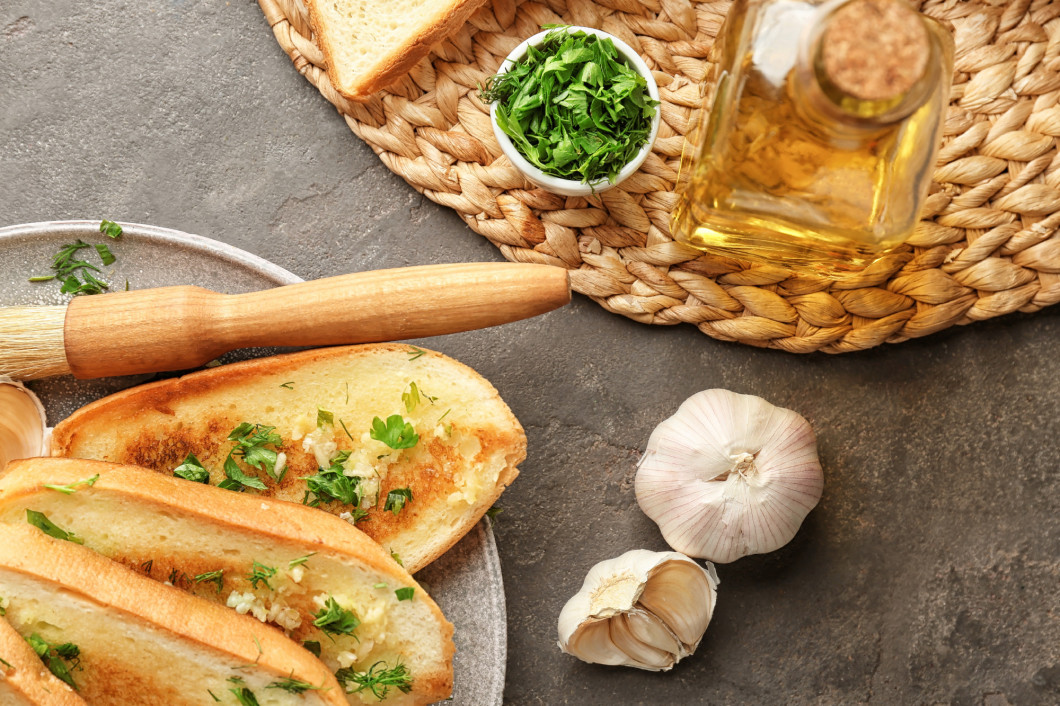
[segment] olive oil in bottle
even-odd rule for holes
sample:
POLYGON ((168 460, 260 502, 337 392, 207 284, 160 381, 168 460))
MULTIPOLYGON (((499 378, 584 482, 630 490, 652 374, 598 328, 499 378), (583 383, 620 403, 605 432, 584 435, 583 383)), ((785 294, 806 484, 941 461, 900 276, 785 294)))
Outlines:
POLYGON ((736 0, 718 39, 711 108, 699 130, 699 143, 687 184, 681 194, 671 222, 674 237, 706 251, 831 277, 860 270, 911 235, 930 183, 951 82, 954 49, 948 30, 912 9, 906 0, 736 0))

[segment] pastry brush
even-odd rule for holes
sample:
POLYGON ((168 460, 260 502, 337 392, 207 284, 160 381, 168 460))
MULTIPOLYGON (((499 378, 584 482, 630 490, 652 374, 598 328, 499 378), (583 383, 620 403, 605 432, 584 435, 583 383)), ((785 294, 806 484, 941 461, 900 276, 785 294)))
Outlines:
POLYGON ((179 286, 74 297, 66 306, 0 307, 0 374, 19 379, 34 379, 71 373, 83 379, 195 368, 229 351, 244 347, 315 346, 375 342, 424 337, 476 329, 528 318, 557 308, 571 301, 567 271, 546 265, 511 263, 472 263, 433 265, 355 273, 230 296, 194 286, 179 286))

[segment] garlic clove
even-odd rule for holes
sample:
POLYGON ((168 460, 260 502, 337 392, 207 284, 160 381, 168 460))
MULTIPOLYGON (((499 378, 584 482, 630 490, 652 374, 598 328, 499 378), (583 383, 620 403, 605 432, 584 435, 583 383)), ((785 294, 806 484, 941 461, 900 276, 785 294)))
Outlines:
POLYGON ((639 609, 623 615, 625 622, 631 636, 640 642, 672 655, 683 655, 684 649, 681 643, 661 619, 648 611, 639 609))
POLYGON ((716 598, 717 578, 712 566, 705 570, 688 557, 677 553, 634 550, 613 559, 601 562, 590 570, 580 591, 567 602, 560 614, 558 624, 560 648, 565 652, 591 663, 630 666, 653 671, 668 670, 679 660, 693 652, 710 621, 716 598))
POLYGON ((563 651, 576 655, 585 661, 600 664, 617 666, 628 665, 630 660, 627 654, 621 651, 610 637, 610 620, 600 620, 579 625, 570 636, 566 645, 560 644, 563 651))
POLYGON ((623 614, 616 617, 610 621, 610 636, 616 648, 628 656, 629 660, 625 665, 653 671, 657 671, 671 668, 676 661, 681 656, 679 648, 670 652, 656 647, 639 639, 634 635, 630 625, 630 614, 623 614))
POLYGON ((661 423, 653 432, 636 474, 635 489, 640 507, 658 524, 668 544, 677 551, 718 562, 730 562, 745 555, 772 551, 789 542, 810 510, 818 503, 823 489, 823 475, 816 451, 816 439, 808 422, 794 411, 774 406, 757 397, 716 389, 698 393, 684 402, 676 414, 661 423))
MULTIPOLYGON (((701 581, 698 574, 699 568, 695 563, 671 562, 658 568, 642 593, 639 602, 651 613, 659 618, 688 650, 694 650, 705 631, 712 615, 716 593, 717 577, 712 575, 713 583, 701 581), (706 606, 707 610, 696 610, 696 606, 706 606)), ((714 568, 708 564, 708 574, 714 568)))
POLYGON ((10 461, 17 459, 43 456, 46 450, 46 435, 48 431, 44 407, 35 394, 23 385, 6 377, 0 376, 0 470, 4 470, 10 461))

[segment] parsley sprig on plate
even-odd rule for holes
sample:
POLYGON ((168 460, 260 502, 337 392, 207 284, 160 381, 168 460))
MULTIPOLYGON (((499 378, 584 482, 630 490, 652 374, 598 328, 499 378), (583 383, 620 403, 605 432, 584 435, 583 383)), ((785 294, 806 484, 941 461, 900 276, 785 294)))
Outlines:
POLYGON ((587 183, 607 177, 613 183, 624 165, 632 160, 648 139, 657 104, 649 95, 646 80, 624 62, 610 38, 602 38, 580 31, 569 33, 563 27, 552 32, 536 47, 530 46, 525 56, 505 73, 490 78, 480 93, 483 102, 496 103, 496 121, 518 150, 530 163, 550 175, 587 183))

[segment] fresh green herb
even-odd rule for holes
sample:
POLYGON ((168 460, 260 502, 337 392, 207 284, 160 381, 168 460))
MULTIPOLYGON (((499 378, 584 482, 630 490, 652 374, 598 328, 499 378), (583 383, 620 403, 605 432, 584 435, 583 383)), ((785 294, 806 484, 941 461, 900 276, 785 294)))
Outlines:
POLYGON ((81 487, 90 487, 94 485, 96 481, 101 477, 97 474, 92 477, 84 479, 65 485, 60 485, 44 484, 43 487, 49 489, 57 491, 67 495, 71 495, 81 487))
POLYGON ((400 566, 404 567, 403 561, 400 557, 397 552, 391 550, 390 555, 391 553, 391 556, 400 566))
POLYGON ((396 597, 399 601, 412 600, 414 596, 415 588, 413 587, 404 587, 395 590, 396 597))
POLYGON ((207 689, 208 694, 212 697, 215 702, 220 702, 220 700, 211 690, 207 689))
POLYGON ((226 480, 219 483, 219 487, 240 491, 248 487, 260 490, 266 490, 264 482, 257 477, 246 474, 238 465, 230 454, 226 459, 223 467, 226 476, 226 480))
POLYGON ((343 421, 343 420, 339 419, 339 422, 347 436, 355 443, 357 443, 356 442, 343 421))
POLYGON ((216 570, 200 574, 194 577, 194 583, 212 582, 215 583, 218 595, 223 591, 223 570, 216 570))
MULTIPOLYGON (((282 446, 282 439, 279 434, 274 433, 275 427, 245 422, 236 427, 229 435, 228 439, 237 443, 229 455, 229 461, 235 456, 241 457, 246 464, 260 471, 263 470, 277 482, 282 480, 288 469, 286 464, 278 474, 276 470, 278 455, 277 450, 265 448, 270 445, 276 448, 282 446)), ((236 478, 244 485, 264 490, 264 485, 258 486, 236 478)), ((226 461, 226 476, 233 478, 228 472, 228 465, 226 461)))
POLYGON ((301 644, 305 649, 314 655, 319 658, 321 654, 321 647, 319 641, 305 641, 301 644))
POLYGON ((317 507, 323 502, 337 501, 344 504, 356 506, 360 504, 360 496, 358 492, 359 478, 345 475, 343 464, 349 457, 350 451, 340 451, 331 460, 331 466, 327 469, 319 468, 317 474, 305 478, 307 489, 302 503, 310 506, 317 507))
POLYGON ((374 584, 373 588, 378 589, 383 589, 387 588, 388 584, 384 582, 381 582, 374 584))
POLYGON ((112 239, 117 239, 123 234, 123 230, 121 226, 115 222, 103 219, 101 222, 99 231, 112 239))
POLYGON ((410 382, 408 391, 403 392, 401 396, 407 412, 411 414, 421 402, 424 399, 434 404, 437 398, 421 392, 418 387, 416 382, 410 382))
POLYGON ((267 588, 273 589, 269 581, 277 572, 277 568, 266 566, 254 560, 251 572, 247 574, 246 579, 251 582, 252 588, 257 589, 259 583, 264 583, 267 588))
POLYGON ((80 652, 78 646, 72 643, 51 644, 37 633, 32 633, 26 640, 41 660, 55 676, 69 685, 76 690, 78 688, 70 671, 80 669, 80 652))
POLYGON ((503 512, 503 508, 496 506, 494 506, 487 510, 485 514, 489 519, 491 523, 494 522, 496 517, 503 512))
POLYGON ((307 682, 293 678, 293 677, 284 678, 270 684, 265 688, 272 688, 281 689, 290 693, 299 694, 309 690, 320 690, 321 686, 315 686, 307 682))
POLYGON ((105 267, 112 264, 117 260, 111 252, 106 244, 97 244, 94 246, 105 267))
POLYGON ((153 559, 144 562, 140 567, 142 571, 150 577, 153 567, 153 559))
POLYGON ((341 669, 336 672, 335 676, 344 687, 347 693, 358 693, 367 690, 380 701, 385 699, 391 688, 396 688, 404 693, 408 693, 412 690, 413 680, 407 668, 399 662, 394 668, 388 668, 385 662, 380 661, 374 664, 365 672, 357 672, 351 667, 341 669))
POLYGON ((327 425, 334 425, 334 416, 332 412, 318 408, 317 420, 316 424, 318 428, 327 425))
POLYGON ((187 574, 175 568, 173 568, 170 573, 167 582, 174 586, 179 586, 183 583, 188 583, 190 579, 187 574))
POLYGON ((402 510, 406 503, 412 501, 413 497, 411 489, 407 487, 392 490, 388 492, 384 507, 384 511, 391 511, 395 516, 402 510))
MULTIPOLYGON (((94 276, 92 272, 102 272, 98 267, 76 256, 83 249, 93 247, 79 239, 73 243, 63 246, 53 258, 52 267, 53 275, 31 277, 30 282, 39 282, 57 280, 61 282, 60 292, 75 294, 98 294, 109 288, 110 284, 94 276), (78 276, 85 278, 83 282, 78 276)), ((97 245, 95 248, 105 266, 111 264, 116 260, 106 245, 97 245)))
POLYGON ((344 404, 348 404, 349 402, 349 385, 348 381, 344 382, 345 390, 345 400, 344 404))
POLYGON ((231 688, 229 691, 234 695, 241 706, 260 706, 260 705, 253 692, 246 686, 231 688))
POLYGON ((427 352, 415 346, 411 346, 408 352, 409 357, 408 360, 412 361, 416 360, 422 356, 427 352))
POLYGON ((289 390, 293 390, 294 388, 294 382, 292 381, 290 382, 286 382, 280 385, 281 388, 284 388, 289 390))
POLYGON ((27 509, 27 522, 41 530, 46 534, 58 539, 70 541, 79 544, 84 544, 84 539, 78 537, 72 532, 68 532, 62 529, 50 521, 45 514, 37 511, 27 509))
POLYGON ((9 669, 14 669, 13 665, 2 658, 0 658, 0 663, 1 663, 9 669))
POLYGON ((540 45, 528 47, 527 54, 505 73, 491 77, 479 93, 483 101, 495 104, 496 123, 529 162, 548 174, 587 183, 606 178, 613 183, 621 169, 635 157, 649 137, 657 103, 649 96, 646 80, 625 62, 610 39, 561 28, 548 34, 540 45))
POLYGON ((313 624, 329 635, 341 634, 346 635, 352 635, 354 631, 361 623, 352 611, 342 608, 334 598, 329 595, 323 608, 312 616, 315 618, 313 624))
POLYGON ((290 561, 288 565, 290 570, 297 566, 304 565, 310 558, 316 554, 316 552, 314 552, 299 558, 290 561))
POLYGON ((194 482, 208 484, 210 480, 210 474, 193 453, 189 453, 181 464, 174 471, 174 476, 194 482))
POLYGON ((382 442, 391 448, 400 450, 414 447, 418 443, 419 437, 412 424, 405 421, 400 414, 390 415, 385 423, 379 416, 374 417, 370 434, 372 439, 382 442))

